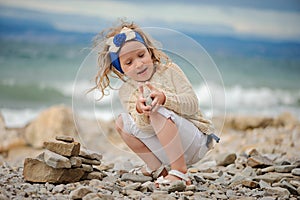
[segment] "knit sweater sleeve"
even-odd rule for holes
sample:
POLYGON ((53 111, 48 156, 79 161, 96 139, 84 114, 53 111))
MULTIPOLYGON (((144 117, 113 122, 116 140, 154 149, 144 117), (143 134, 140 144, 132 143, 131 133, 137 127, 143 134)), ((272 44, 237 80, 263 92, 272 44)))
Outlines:
POLYGON ((176 64, 172 64, 170 67, 169 71, 170 79, 175 88, 175 94, 174 92, 164 91, 166 98, 164 105, 167 108, 174 111, 174 112, 179 113, 182 115, 192 115, 198 112, 199 107, 198 106, 198 100, 196 95, 193 89, 191 84, 187 78, 184 73, 176 64))

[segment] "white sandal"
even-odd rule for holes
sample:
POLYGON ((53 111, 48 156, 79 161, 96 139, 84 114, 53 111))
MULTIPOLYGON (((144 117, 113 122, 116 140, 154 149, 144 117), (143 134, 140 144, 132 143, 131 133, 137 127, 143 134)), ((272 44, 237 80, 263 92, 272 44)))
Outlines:
POLYGON ((153 178, 153 179, 157 179, 161 174, 165 168, 164 164, 163 166, 162 164, 158 169, 154 170, 152 170, 146 165, 142 166, 141 166, 133 169, 128 172, 131 173, 139 175, 149 176, 153 178), (142 168, 144 168, 147 173, 148 174, 144 174, 142 171, 142 168))
MULTIPOLYGON (((179 178, 186 183, 189 181, 190 181, 190 179, 187 173, 185 174, 177 170, 171 170, 167 173, 170 175, 172 175, 179 178)), ((160 184, 164 184, 166 185, 171 183, 175 181, 172 181, 168 179, 166 179, 162 176, 158 178, 156 182, 156 183, 160 184)))
POLYGON ((182 180, 177 180, 173 181, 168 179, 166 179, 163 177, 162 176, 158 178, 154 183, 158 185, 156 187, 162 190, 166 190, 170 192, 179 191, 184 191, 187 185, 191 185, 191 181, 187 173, 185 174, 177 170, 170 170, 168 174, 171 175, 175 176, 181 179, 182 180), (190 184, 188 184, 189 182, 190 184))

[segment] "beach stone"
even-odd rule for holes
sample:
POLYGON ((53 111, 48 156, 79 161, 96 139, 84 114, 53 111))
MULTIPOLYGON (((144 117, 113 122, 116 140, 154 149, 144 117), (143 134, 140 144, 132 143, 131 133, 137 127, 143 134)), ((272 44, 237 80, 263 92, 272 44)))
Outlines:
POLYGON ((199 170, 196 168, 189 168, 188 171, 190 173, 197 173, 199 170))
POLYGON ((300 187, 300 180, 291 180, 290 183, 291 184, 296 187, 300 187))
POLYGON ((296 169, 296 165, 283 165, 279 166, 275 166, 275 172, 284 173, 290 173, 295 167, 296 169))
POLYGON ((195 191, 197 189, 196 185, 192 185, 194 184, 190 185, 187 185, 185 190, 188 191, 195 191))
POLYGON ((82 199, 83 200, 99 200, 103 199, 102 197, 101 199, 97 193, 89 193, 85 195, 82 199))
POLYGON ((84 173, 80 168, 70 169, 56 169, 47 165, 47 164, 36 159, 28 158, 26 158, 24 163, 24 167, 23 172, 24 179, 30 182, 39 182, 60 183, 67 183, 79 181, 81 177, 82 177, 84 173))
POLYGON ((103 174, 101 172, 97 172, 93 171, 93 172, 88 173, 87 177, 85 178, 89 180, 96 179, 102 180, 103 178, 103 174))
POLYGON ((286 181, 281 181, 281 186, 279 186, 287 189, 288 189, 288 190, 291 194, 298 195, 298 193, 297 188, 296 188, 292 185, 286 181))
POLYGON ((26 127, 24 133, 25 141, 30 145, 36 148, 42 148, 44 141, 51 139, 55 139, 56 136, 63 135, 69 135, 71 136, 78 132, 77 131, 74 121, 73 116, 71 109, 62 105, 55 106, 48 108, 50 109, 45 110, 34 120, 26 127))
POLYGON ((300 176, 300 168, 294 168, 291 172, 292 174, 296 176, 300 176))
POLYGON ((270 187, 271 187, 270 184, 262 180, 260 180, 259 183, 260 188, 263 189, 270 187))
POLYGON ((154 193, 152 195, 151 193, 151 198, 154 200, 163 200, 161 199, 168 200, 176 200, 176 198, 171 196, 168 194, 154 193))
POLYGON ((259 155, 252 155, 252 156, 248 158, 247 163, 248 166, 253 167, 262 167, 269 166, 273 165, 273 162, 269 159, 263 156, 259 155))
POLYGON ((240 174, 236 174, 230 181, 229 183, 231 187, 241 184, 243 180, 244 181, 246 178, 246 177, 240 174))
POLYGON ((52 193, 59 193, 63 191, 65 189, 63 184, 62 184, 55 186, 52 191, 52 193))
POLYGON ((144 191, 148 191, 152 192, 157 189, 154 182, 150 181, 147 181, 147 182, 142 183, 141 187, 141 191, 144 190, 144 191))
POLYGON ((250 188, 257 188, 259 185, 257 182, 250 179, 244 179, 246 180, 242 180, 242 182, 241 182, 243 186, 250 188))
POLYGON ((143 195, 144 197, 143 193, 139 192, 141 191, 131 190, 124 190, 124 194, 128 195, 130 198, 131 199, 140 199, 143 195))
POLYGON ((186 186, 186 185, 183 181, 179 180, 177 181, 172 182, 168 188, 168 191, 169 193, 177 191, 180 192, 185 190, 186 186))
POLYGON ((72 168, 81 167, 82 163, 81 159, 78 157, 70 157, 69 161, 70 161, 72 168))
POLYGON ((89 159, 100 161, 101 161, 103 156, 101 156, 103 155, 99 153, 91 150, 89 150, 85 148, 81 148, 80 151, 79 155, 82 157, 89 159))
POLYGON ((247 129, 263 128, 267 127, 268 125, 272 125, 273 121, 273 118, 268 117, 254 116, 237 116, 235 117, 230 118, 232 119, 227 120, 228 125, 234 129, 244 131, 249 130, 247 129))
POLYGON ((246 168, 245 167, 241 173, 243 176, 248 177, 256 176, 256 173, 253 168, 252 168, 248 166, 246 168))
POLYGON ((80 158, 82 163, 84 164, 95 165, 101 165, 101 161, 88 159, 87 158, 77 157, 80 158))
POLYGON ((224 153, 222 154, 217 156, 216 161, 217 165, 222 166, 226 166, 234 163, 236 159, 237 158, 236 153, 224 153))
MULTIPOLYGON (((98 197, 99 196, 101 200, 114 200, 115 199, 113 195, 109 194, 98 193, 98 197)), ((116 192, 118 191, 113 191, 116 192)))
POLYGON ((185 196, 193 196, 194 194, 194 192, 192 191, 182 191, 184 192, 180 192, 179 194, 185 196))
POLYGON ((86 195, 89 193, 93 192, 92 188, 85 186, 79 186, 79 187, 72 191, 71 192, 69 195, 69 198, 72 199, 81 199, 86 195))
POLYGON ((48 150, 47 149, 44 153, 44 161, 47 165, 57 169, 60 168, 71 168, 71 163, 69 159, 56 153, 52 152, 48 150))
POLYGON ((261 169, 262 174, 263 173, 274 172, 275 170, 275 166, 271 166, 261 169))
POLYGON ((102 171, 106 171, 110 169, 113 169, 114 167, 114 163, 104 164, 103 165, 102 161, 100 166, 94 166, 95 169, 102 171))
POLYGON ((122 189, 126 190, 135 190, 142 185, 141 184, 140 182, 135 182, 137 183, 132 183, 127 185, 122 189))
POLYGON ((293 178, 293 176, 289 174, 281 173, 273 172, 268 173, 263 175, 261 175, 254 177, 253 176, 253 180, 259 181, 261 180, 265 181, 269 183, 272 183, 277 182, 284 178, 293 178))
POLYGON ((296 165, 298 169, 300 166, 300 160, 297 160, 293 162, 292 165, 296 165))
POLYGON ((261 155, 258 151, 257 149, 253 148, 249 150, 248 155, 250 158, 252 156, 256 156, 261 155))
POLYGON ((58 141, 61 141, 70 143, 74 142, 74 138, 70 136, 64 135, 59 135, 61 136, 57 136, 54 138, 58 141))
POLYGON ((81 169, 86 172, 92 172, 93 170, 93 169, 92 165, 86 164, 82 164, 80 169, 81 169))
POLYGON ((138 175, 131 173, 126 173, 122 175, 121 180, 122 181, 129 181, 138 182, 145 183, 143 182, 151 181, 152 179, 152 177, 142 175, 138 175))
POLYGON ((288 127, 286 128, 290 128, 296 125, 294 124, 297 124, 297 120, 298 121, 295 116, 294 117, 291 113, 287 112, 284 112, 282 113, 274 119, 274 125, 288 127))
POLYGON ((204 179, 215 180, 221 177, 219 175, 216 171, 215 173, 201 173, 201 174, 204 179))
POLYGON ((78 156, 80 151, 80 143, 76 142, 69 143, 61 142, 44 142, 44 147, 49 150, 56 153, 61 155, 64 156, 78 156))
MULTIPOLYGON (((8 128, 6 125, 5 120, 1 113, 1 109, 0 112, 0 152, 4 156, 13 148, 24 146, 26 145, 26 141, 24 139, 21 135, 23 131, 22 129, 16 128, 8 128)), ((0 160, 0 165, 1 163, 1 158, 0 160)))
POLYGON ((199 183, 204 183, 202 184, 206 183, 206 181, 201 175, 200 177, 200 173, 199 175, 194 175, 195 180, 199 183))
POLYGON ((266 194, 271 195, 277 195, 283 197, 289 197, 290 193, 287 189, 279 187, 267 187, 269 188, 265 188, 265 190, 266 194))

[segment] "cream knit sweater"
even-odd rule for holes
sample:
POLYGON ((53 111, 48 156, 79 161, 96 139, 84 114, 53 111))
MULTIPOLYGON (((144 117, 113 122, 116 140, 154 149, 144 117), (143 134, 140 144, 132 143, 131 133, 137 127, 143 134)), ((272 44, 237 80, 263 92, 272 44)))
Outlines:
MULTIPOLYGON (((161 65, 157 66, 156 70, 152 77, 149 81, 153 86, 159 90, 164 92, 166 98, 165 102, 163 106, 170 110, 174 111, 174 112, 190 121, 197 126, 200 131, 206 134, 211 134, 214 130, 212 124, 210 120, 204 118, 200 111, 198 104, 198 100, 196 95, 189 81, 181 69, 174 63, 170 63, 169 65, 161 65)), ((141 130, 145 132, 152 132, 154 131, 150 123, 149 118, 143 114, 138 113, 136 109, 136 101, 139 95, 138 86, 138 82, 130 79, 124 82, 119 91, 119 96, 122 104, 124 108, 133 118, 136 123, 137 127, 141 130)))

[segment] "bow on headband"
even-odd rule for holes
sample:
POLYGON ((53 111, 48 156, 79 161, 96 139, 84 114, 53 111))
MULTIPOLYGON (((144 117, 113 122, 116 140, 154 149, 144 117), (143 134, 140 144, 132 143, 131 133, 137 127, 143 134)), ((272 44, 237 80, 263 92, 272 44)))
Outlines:
POLYGON ((112 64, 119 72, 124 73, 121 67, 119 59, 119 54, 118 56, 121 47, 123 46, 125 42, 133 40, 138 41, 146 45, 144 40, 141 35, 137 32, 136 32, 129 28, 125 27, 120 31, 120 33, 112 37, 108 38, 106 44, 109 45, 109 52, 112 64))

